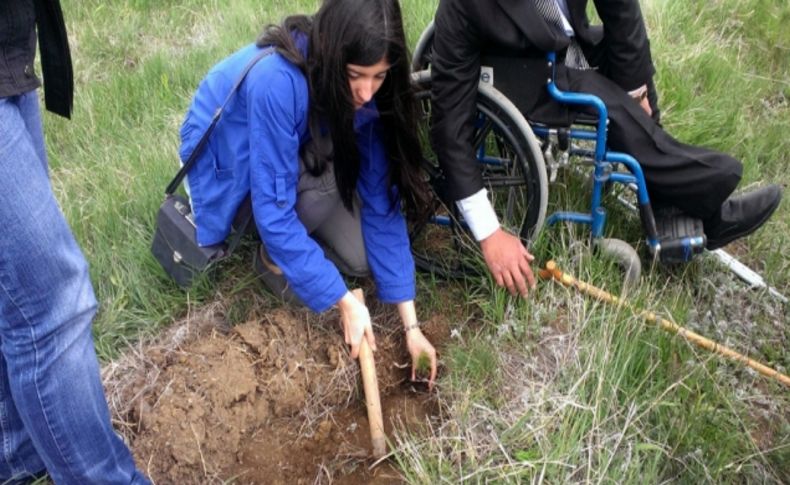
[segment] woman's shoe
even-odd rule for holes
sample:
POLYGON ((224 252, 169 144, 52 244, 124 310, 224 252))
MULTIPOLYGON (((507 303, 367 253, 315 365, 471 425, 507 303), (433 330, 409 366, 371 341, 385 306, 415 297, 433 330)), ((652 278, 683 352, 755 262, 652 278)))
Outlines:
POLYGON ((279 267, 272 262, 267 253, 263 244, 261 244, 255 254, 254 259, 254 267, 260 278, 273 294, 284 302, 292 305, 301 306, 303 305, 300 299, 293 292, 282 271, 279 267))

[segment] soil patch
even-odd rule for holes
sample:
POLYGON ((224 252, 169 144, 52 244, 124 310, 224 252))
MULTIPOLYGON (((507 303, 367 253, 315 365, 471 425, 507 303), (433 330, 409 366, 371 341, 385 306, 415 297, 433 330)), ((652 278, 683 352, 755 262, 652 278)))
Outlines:
MULTIPOLYGON (((372 467, 369 430, 357 363, 349 359, 334 311, 319 317, 305 310, 277 309, 235 327, 222 326, 222 312, 209 309, 199 318, 192 317, 151 343, 141 345, 105 370, 105 385, 117 425, 124 430, 139 466, 158 484, 213 483, 267 484, 360 483, 402 483, 401 474, 387 461, 372 467)), ((409 359, 396 318, 376 328, 378 349, 375 355, 387 436, 391 441, 397 433, 421 433, 438 414, 438 404, 423 384, 409 382, 409 359)), ((425 323, 425 332, 438 347, 449 337, 449 325, 437 317, 425 323)))

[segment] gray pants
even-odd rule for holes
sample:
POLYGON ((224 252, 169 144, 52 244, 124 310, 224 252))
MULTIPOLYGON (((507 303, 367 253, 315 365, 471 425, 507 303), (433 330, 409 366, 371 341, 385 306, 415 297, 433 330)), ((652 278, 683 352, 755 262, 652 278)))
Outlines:
POLYGON ((369 271, 361 228, 360 201, 357 195, 354 200, 353 213, 348 211, 343 204, 336 186, 332 164, 318 177, 312 176, 306 169, 304 163, 300 160, 300 170, 297 191, 296 213, 306 228, 308 233, 316 240, 323 249, 327 258, 333 262, 343 274, 350 276, 367 276, 369 271))

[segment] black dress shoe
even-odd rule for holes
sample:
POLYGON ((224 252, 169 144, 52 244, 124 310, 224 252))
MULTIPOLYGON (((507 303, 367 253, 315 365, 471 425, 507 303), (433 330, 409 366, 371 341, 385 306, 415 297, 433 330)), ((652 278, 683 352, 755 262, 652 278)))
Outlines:
POLYGON ((751 234, 768 220, 780 203, 783 189, 777 185, 770 185, 759 189, 728 198, 722 205, 719 214, 705 221, 704 225, 707 242, 706 249, 713 250, 722 247, 737 239, 751 234))

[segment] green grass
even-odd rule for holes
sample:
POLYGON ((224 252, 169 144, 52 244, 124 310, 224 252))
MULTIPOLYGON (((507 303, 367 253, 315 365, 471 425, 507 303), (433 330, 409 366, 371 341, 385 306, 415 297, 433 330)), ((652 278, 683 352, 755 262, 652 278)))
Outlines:
MULTIPOLYGON (((397 460, 411 483, 504 482, 590 482, 777 483, 790 478, 790 397, 787 390, 743 368, 701 351, 621 310, 612 309, 546 282, 528 300, 512 299, 484 277, 453 284, 420 277, 418 303, 421 315, 446 314, 460 333, 442 353, 446 371, 438 386, 444 419, 430 438, 399 437, 397 460)), ((256 37, 262 25, 280 20, 286 13, 314 11, 317 1, 87 1, 63 0, 75 63, 76 95, 73 121, 44 116, 55 192, 90 263, 93 282, 101 305, 94 329, 98 352, 104 361, 120 354, 129 341, 154 333, 190 311, 219 298, 228 300, 226 320, 231 324, 249 317, 243 293, 262 288, 250 278, 251 248, 246 246, 187 293, 169 281, 148 252, 155 215, 165 186, 177 168, 178 128, 196 85, 214 63, 256 37)), ((649 25, 665 127, 679 139, 728 151, 745 162, 743 185, 790 182, 790 32, 790 5, 784 0, 718 0, 714 1, 644 0, 641 4, 649 25)), ((632 298, 636 305, 657 310, 702 334, 785 371, 790 368, 787 309, 762 292, 748 290, 708 257, 683 268, 646 268, 642 283, 632 298)), ((545 232, 533 249, 541 262, 553 257, 573 275, 615 292, 620 290, 620 273, 613 262, 591 255, 583 230, 560 227, 545 232)), ((790 217, 786 200, 766 227, 740 245, 739 256, 785 295, 790 294, 790 217)), ((412 45, 439 2, 404 0, 402 4, 412 45)), ((634 242, 638 239, 638 222, 615 208, 607 229, 634 242)), ((563 180, 572 193, 553 185, 550 200, 556 206, 582 203, 579 181, 563 180)))

